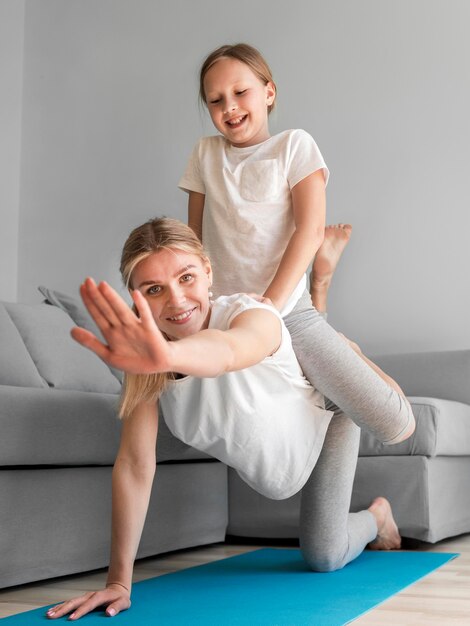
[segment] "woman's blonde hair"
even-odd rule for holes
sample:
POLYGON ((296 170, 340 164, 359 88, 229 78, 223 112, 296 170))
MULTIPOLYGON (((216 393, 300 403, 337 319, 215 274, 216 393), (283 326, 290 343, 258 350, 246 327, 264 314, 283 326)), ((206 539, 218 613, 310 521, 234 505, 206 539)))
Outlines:
MULTIPOLYGON (((199 256, 204 261, 209 260, 200 241, 191 228, 178 220, 165 217, 161 217, 150 220, 134 229, 130 234, 124 245, 121 257, 120 270, 124 284, 129 290, 133 289, 133 272, 139 263, 153 254, 165 249, 178 250, 199 256)), ((119 417, 129 416, 141 401, 156 401, 161 394, 169 380, 173 379, 173 375, 168 373, 148 374, 131 374, 125 373, 120 403, 119 417)))
MULTIPOLYGON (((239 43, 232 45, 224 45, 211 52, 207 57, 200 68, 199 95, 200 100, 207 106, 207 101, 204 88, 204 79, 209 69, 219 60, 223 58, 230 58, 235 59, 247 65, 265 86, 271 81, 277 94, 277 89, 273 79, 269 65, 261 54, 256 48, 244 43, 239 43)), ((275 103, 275 99, 272 104, 268 106, 268 115, 274 109, 275 103)))

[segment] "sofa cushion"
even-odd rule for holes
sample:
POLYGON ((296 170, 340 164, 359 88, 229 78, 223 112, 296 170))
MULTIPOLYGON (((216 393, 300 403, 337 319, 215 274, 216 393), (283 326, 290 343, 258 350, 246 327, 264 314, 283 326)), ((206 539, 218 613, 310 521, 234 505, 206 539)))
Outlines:
POLYGON ((48 303, 59 308, 68 314, 75 323, 76 325, 86 329, 101 337, 100 333, 98 328, 88 313, 85 307, 78 298, 73 297, 58 291, 52 290, 43 286, 38 287, 39 292, 43 295, 48 303))
POLYGON ((30 356, 18 331, 5 308, 4 304, 0 302, 0 385, 13 385, 23 387, 46 387, 45 381, 41 378, 33 361, 30 356))
POLYGON ((1 386, 0 391, 0 461, 1 467, 12 466, 56 465, 64 466, 85 465, 112 465, 119 445, 121 423, 116 416, 119 397, 117 395, 54 389, 32 389, 1 386))
MULTIPOLYGON (((113 465, 119 445, 121 422, 117 417, 118 396, 113 394, 93 393, 45 388, 37 389, 0 385, 0 467, 17 466, 60 466, 113 465)), ((170 432, 162 418, 159 424, 157 451, 157 462, 172 462, 191 461, 211 458, 176 439, 170 432)))
POLYGON ((380 456, 419 455, 432 457, 439 456, 470 456, 470 405, 454 401, 422 397, 409 397, 416 420, 416 429, 414 434, 408 439, 401 443, 389 446, 381 444, 369 433, 364 428, 361 433, 360 456, 380 456))
POLYGON ((42 304, 38 305, 14 304, 6 303, 5 308, 18 330, 29 353, 39 373, 49 386, 64 389, 109 393, 120 393, 120 385, 107 366, 98 357, 75 342, 70 335, 70 331, 74 324, 69 316, 57 308, 42 304))
MULTIPOLYGON (((37 290, 45 297, 47 303, 57 307, 67 313, 77 326, 84 328, 95 334, 98 338, 102 339, 102 335, 100 331, 83 304, 80 300, 69 295, 40 285, 37 290)), ((123 372, 114 368, 109 367, 114 376, 122 383, 123 379, 123 372)))

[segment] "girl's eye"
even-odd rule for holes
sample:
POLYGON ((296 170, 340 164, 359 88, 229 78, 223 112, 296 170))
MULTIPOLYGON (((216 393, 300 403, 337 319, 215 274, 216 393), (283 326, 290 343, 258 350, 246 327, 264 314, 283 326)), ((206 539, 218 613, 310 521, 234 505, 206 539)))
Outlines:
POLYGON ((245 94, 247 90, 245 89, 243 90, 237 91, 236 94, 238 96, 240 96, 244 94, 244 92, 245 94))
POLYGON ((210 100, 210 104, 213 104, 214 105, 219 103, 220 101, 220 99, 212 99, 214 100, 210 100))
POLYGON ((162 288, 160 286, 156 285, 151 287, 147 290, 147 293, 150 295, 157 295, 161 292, 162 288))

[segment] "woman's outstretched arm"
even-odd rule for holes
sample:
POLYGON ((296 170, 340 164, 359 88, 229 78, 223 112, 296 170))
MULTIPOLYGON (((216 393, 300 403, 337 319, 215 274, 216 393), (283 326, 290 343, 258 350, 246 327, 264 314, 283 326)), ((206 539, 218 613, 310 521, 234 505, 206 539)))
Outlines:
POLYGON ((124 418, 120 447, 113 470, 112 483, 112 523, 111 556, 106 588, 99 591, 87 593, 55 606, 46 613, 49 618, 55 619, 71 613, 69 619, 76 620, 100 606, 106 607, 106 614, 112 616, 130 607, 130 600, 133 566, 147 512, 156 466, 156 443, 158 428, 158 416, 155 402, 146 403, 141 402, 129 418, 124 418))
POLYGON ((95 284, 92 279, 87 279, 81 288, 82 299, 103 335, 107 343, 102 343, 90 332, 81 328, 73 328, 72 335, 79 343, 92 350, 109 365, 130 373, 141 374, 163 372, 173 372, 200 377, 214 377, 227 372, 246 368, 260 361, 278 348, 281 340, 281 321, 275 313, 263 308, 250 309, 237 316, 228 331, 212 329, 203 330, 177 341, 167 341, 156 325, 147 302, 139 290, 131 293, 139 315, 135 314, 118 294, 106 283, 95 284))

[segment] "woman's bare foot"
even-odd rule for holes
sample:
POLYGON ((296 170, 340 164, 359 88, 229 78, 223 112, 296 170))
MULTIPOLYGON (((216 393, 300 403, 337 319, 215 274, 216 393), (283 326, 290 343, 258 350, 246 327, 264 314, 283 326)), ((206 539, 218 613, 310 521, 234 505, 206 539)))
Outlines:
POLYGON ((376 519, 378 531, 376 539, 369 544, 369 548, 373 550, 387 550, 400 549, 401 545, 401 537, 399 533, 398 528, 393 517, 390 503, 383 497, 376 497, 368 509, 376 519))
POLYGON ((317 310, 324 312, 326 308, 327 295, 330 284, 338 262, 350 238, 352 230, 352 226, 348 224, 339 224, 335 225, 326 226, 324 240, 317 252, 313 263, 310 281, 310 292, 313 304, 317 310))

